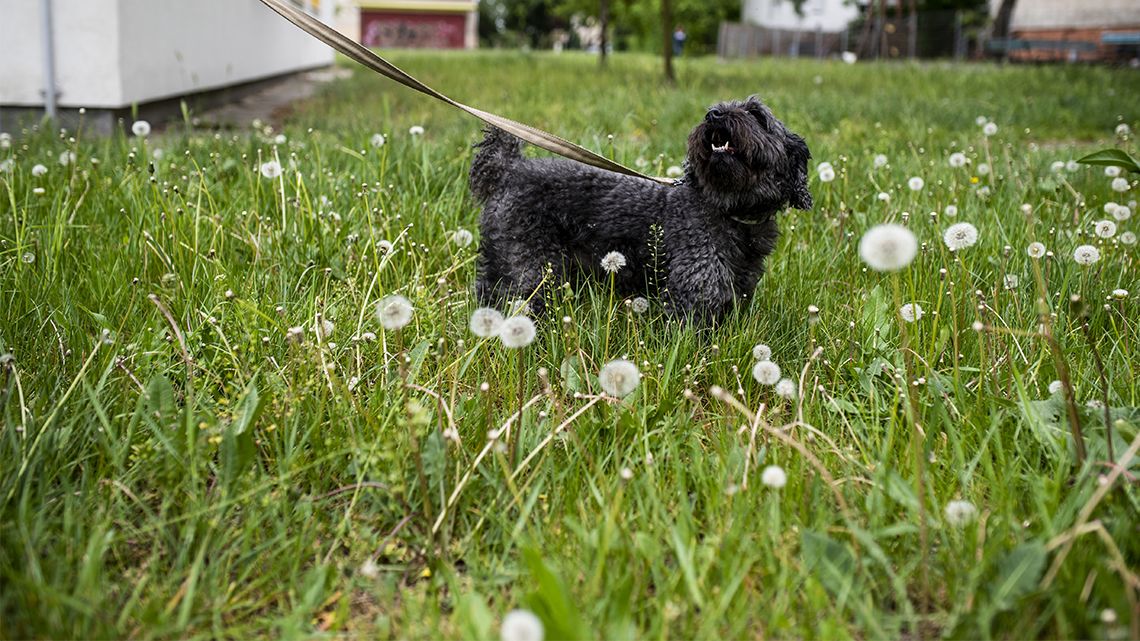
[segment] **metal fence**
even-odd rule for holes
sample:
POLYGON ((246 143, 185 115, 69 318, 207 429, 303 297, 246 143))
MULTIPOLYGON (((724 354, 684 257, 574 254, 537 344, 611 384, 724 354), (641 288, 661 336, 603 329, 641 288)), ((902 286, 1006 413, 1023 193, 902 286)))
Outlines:
POLYGON ((951 57, 957 59, 984 55, 985 21, 971 12, 953 11, 924 11, 909 16, 860 18, 852 22, 846 30, 838 31, 775 29, 751 24, 721 23, 718 40, 718 56, 725 58, 755 57, 764 55, 796 57, 830 57, 849 51, 861 58, 881 59, 951 57))

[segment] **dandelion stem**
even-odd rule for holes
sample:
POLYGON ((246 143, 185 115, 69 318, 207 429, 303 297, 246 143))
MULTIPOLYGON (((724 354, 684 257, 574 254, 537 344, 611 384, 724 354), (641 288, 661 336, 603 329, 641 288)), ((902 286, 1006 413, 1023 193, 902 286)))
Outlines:
POLYGON ((510 443, 509 462, 512 467, 516 463, 518 444, 521 434, 523 423, 524 398, 525 390, 525 368, 524 349, 517 350, 519 387, 518 388, 518 405, 519 409, 517 425, 510 433, 510 443))
MULTIPOLYGON (((903 359, 904 371, 903 390, 906 398, 905 413, 911 426, 911 446, 916 478, 916 492, 918 503, 919 535, 922 560, 922 591, 919 602, 919 612, 926 612, 930 585, 929 580, 929 557, 925 491, 925 434, 920 424, 916 391, 911 383, 915 378, 913 371, 912 353, 906 321, 898 323, 900 331, 900 349, 903 359)), ((901 299, 898 273, 894 272, 891 276, 892 289, 897 317, 901 308, 901 299)))
POLYGON ((1048 294, 1040 267, 1037 261, 1032 261, 1033 270, 1038 293, 1038 312, 1040 328, 1039 334, 1047 343, 1053 357, 1057 376, 1061 384, 1071 432, 1073 437, 1078 464, 1083 465, 1086 453, 1079 415, 1075 403, 1075 398, 1067 365, 1061 348, 1052 331, 1052 319, 1047 302, 1048 294))
POLYGON ((616 273, 611 272, 609 281, 609 302, 606 309, 606 328, 602 355, 604 360, 609 358, 609 347, 611 328, 611 323, 613 312, 616 273))
POLYGON ((1106 436, 1107 456, 1110 463, 1115 463, 1111 415, 1109 403, 1109 389, 1105 367, 1093 338, 1089 322, 1082 322, 1081 327, 1093 357, 1096 367, 1100 384, 1101 398, 1103 407, 1106 436))

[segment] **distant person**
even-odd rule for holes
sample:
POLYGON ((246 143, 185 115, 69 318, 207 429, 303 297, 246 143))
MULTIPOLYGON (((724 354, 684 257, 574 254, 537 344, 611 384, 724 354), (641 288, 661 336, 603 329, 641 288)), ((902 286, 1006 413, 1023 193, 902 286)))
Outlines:
POLYGON ((683 48, 687 35, 680 24, 677 26, 673 34, 673 54, 677 57, 682 55, 683 48))

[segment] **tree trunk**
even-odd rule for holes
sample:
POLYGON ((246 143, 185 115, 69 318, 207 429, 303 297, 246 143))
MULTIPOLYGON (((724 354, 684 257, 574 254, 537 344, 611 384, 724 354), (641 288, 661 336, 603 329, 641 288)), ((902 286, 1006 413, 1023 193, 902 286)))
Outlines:
POLYGON ((664 74, 668 84, 675 84, 675 76, 673 66, 673 31, 672 0, 661 0, 661 11, 663 42, 664 74))
POLYGON ((872 23, 875 15, 874 2, 868 2, 864 19, 864 23, 861 32, 858 43, 858 49, 857 53, 859 58, 869 57, 871 49, 870 39, 872 32, 872 23))
POLYGON ((995 18, 993 33, 993 37, 998 38, 1008 38, 1011 24, 1012 14, 1016 4, 1016 0, 1003 0, 995 18))
POLYGON ((609 0, 600 0, 599 16, 601 31, 600 40, 599 65, 605 66, 607 58, 608 32, 609 20, 609 10, 610 4, 609 0))

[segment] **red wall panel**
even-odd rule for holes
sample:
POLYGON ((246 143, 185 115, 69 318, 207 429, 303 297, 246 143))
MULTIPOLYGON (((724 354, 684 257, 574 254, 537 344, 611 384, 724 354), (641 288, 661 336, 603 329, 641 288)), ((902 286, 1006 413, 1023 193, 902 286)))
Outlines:
POLYGON ((387 48, 464 48, 466 14, 422 13, 362 10, 361 15, 362 44, 369 47, 387 48))

